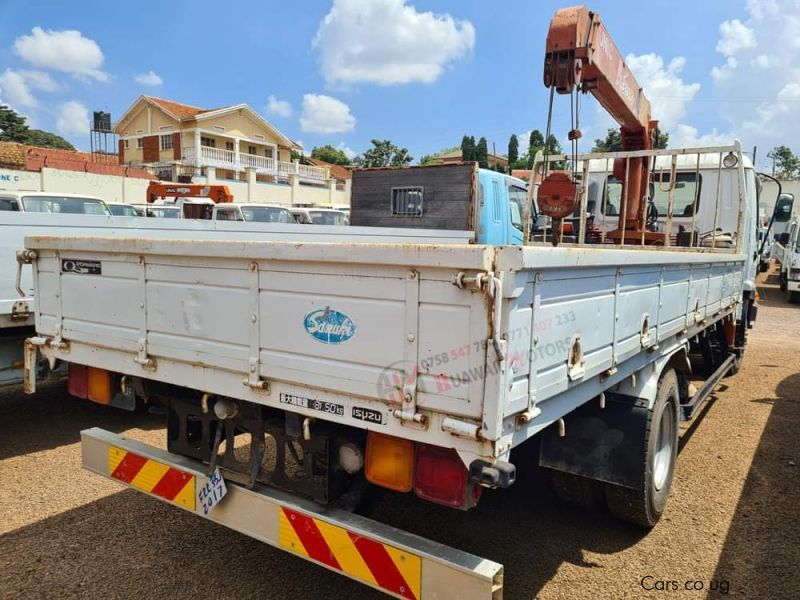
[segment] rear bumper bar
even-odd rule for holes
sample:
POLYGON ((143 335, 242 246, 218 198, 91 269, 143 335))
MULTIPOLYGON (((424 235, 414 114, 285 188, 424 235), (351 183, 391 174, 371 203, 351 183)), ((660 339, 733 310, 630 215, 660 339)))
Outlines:
POLYGON ((227 495, 207 515, 196 496, 209 480, 207 470, 201 463, 97 428, 81 431, 82 465, 86 469, 119 482, 183 509, 332 570, 397 598, 457 598, 461 600, 498 600, 502 598, 503 565, 427 540, 346 511, 326 508, 271 488, 257 487, 251 490, 233 483, 227 483, 227 495))

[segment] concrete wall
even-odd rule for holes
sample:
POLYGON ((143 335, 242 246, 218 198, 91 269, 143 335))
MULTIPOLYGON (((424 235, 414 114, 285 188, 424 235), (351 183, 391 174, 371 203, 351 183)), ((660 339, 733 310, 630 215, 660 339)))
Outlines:
POLYGON ((0 169, 0 190, 44 191, 55 192, 80 193, 99 197, 110 202, 122 202, 142 204, 146 202, 146 190, 150 180, 139 178, 128 178, 124 177, 48 168, 44 167, 40 172, 23 171, 0 169))
MULTIPOLYGON (((0 190, 42 191, 80 193, 99 197, 109 202, 122 202, 140 204, 146 203, 146 190, 150 180, 48 168, 44 167, 40 172, 4 169, 0 168, 0 190)), ((223 179, 217 179, 214 168, 208 168, 208 177, 194 177, 194 183, 217 183, 227 185, 237 202, 273 203, 286 205, 301 204, 334 205, 349 205, 350 193, 349 184, 344 191, 336 189, 334 180, 330 180, 325 186, 314 186, 302 185, 295 179, 293 185, 256 182, 254 170, 248 171, 246 183, 223 179)))
POLYGON ((288 184, 265 183, 256 181, 255 170, 246 170, 247 181, 243 182, 217 178, 215 169, 210 166, 207 170, 207 176, 193 178, 193 183, 210 184, 216 183, 227 185, 233 195, 236 202, 271 203, 287 205, 307 204, 326 205, 350 205, 350 179, 344 190, 337 190, 335 180, 328 180, 324 186, 313 186, 300 184, 294 176, 290 176, 292 183, 288 184))
MULTIPOLYGON (((760 198, 760 209, 762 209, 767 217, 771 217, 777 197, 777 185, 770 181, 763 182, 760 198)), ((781 184, 782 193, 792 194, 795 199, 793 210, 793 214, 800 214, 800 181, 789 181, 783 180, 781 184)))

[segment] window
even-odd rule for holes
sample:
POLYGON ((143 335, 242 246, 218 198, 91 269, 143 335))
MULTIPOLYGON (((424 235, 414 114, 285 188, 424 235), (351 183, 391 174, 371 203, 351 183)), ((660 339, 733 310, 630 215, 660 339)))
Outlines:
POLYGON ((782 194, 776 203, 774 211, 774 218, 775 222, 788 222, 791 217, 794 199, 793 194, 782 194))
POLYGON ((226 140, 225 145, 226 150, 231 151, 235 150, 234 149, 234 143, 226 140))
POLYGON ((214 148, 216 147, 216 141, 212 138, 211 138, 203 136, 201 138, 201 146, 204 146, 214 148))
POLYGON ((137 148, 141 149, 142 147, 143 149, 143 139, 142 137, 138 137, 137 140, 137 148))
POLYGON ((160 135, 160 146, 161 150, 169 150, 173 148, 173 136, 170 134, 166 135, 160 135))
MULTIPOLYGON (((700 203, 700 188, 702 184, 702 174, 697 181, 697 172, 677 172, 673 192, 673 217, 692 217, 695 210, 695 199, 697 199, 697 207, 700 203)), ((671 173, 654 172, 652 177, 651 196, 659 216, 666 217, 668 213, 671 173)))
POLYGON ((125 149, 129 149, 129 141, 130 140, 126 139, 124 141, 124 147, 125 149))
POLYGON ((273 148, 269 147, 265 149, 265 156, 269 158, 273 158, 273 148))
POLYGON ((393 188, 391 192, 391 203, 392 215, 397 216, 421 217, 423 213, 423 187, 403 187, 401 188, 393 188))
POLYGON ((19 205, 18 201, 14 198, 0 198, 0 211, 19 211, 19 205))
POLYGON ((255 146, 251 145, 249 146, 248 147, 248 153, 252 155, 256 155, 257 154, 257 150, 255 146))
POLYGON ((611 175, 606 180, 603 201, 601 207, 601 211, 605 216, 614 217, 620 216, 621 204, 621 196, 622 186, 621 182, 611 175))
POLYGON ((500 222, 502 216, 501 211, 500 188, 499 183, 496 179, 492 181, 493 199, 493 203, 492 207, 493 213, 493 220, 496 222, 500 222))
POLYGON ((104 201, 89 198, 75 197, 51 196, 27 196, 22 198, 22 201, 26 212, 99 215, 108 215, 110 213, 104 201))
POLYGON ((242 211, 245 221, 252 222, 287 223, 296 223, 295 218, 288 209, 279 207, 262 207, 242 206, 242 211))
POLYGON ((525 208, 527 201, 527 191, 523 188, 511 185, 508 187, 509 201, 511 216, 511 220, 512 226, 521 231, 523 228, 523 220, 525 212, 525 208))

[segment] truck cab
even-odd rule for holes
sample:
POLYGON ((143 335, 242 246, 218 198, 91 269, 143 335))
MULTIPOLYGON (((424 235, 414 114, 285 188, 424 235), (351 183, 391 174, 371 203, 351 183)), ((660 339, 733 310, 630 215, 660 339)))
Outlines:
POLYGON ((800 303, 800 221, 796 218, 789 223, 787 231, 778 235, 775 246, 775 253, 779 264, 780 272, 779 278, 781 290, 787 293, 789 301, 793 303, 800 303))
POLYGON ((527 196, 527 184, 523 181, 514 177, 486 169, 478 169, 479 194, 479 216, 477 242, 481 244, 496 245, 521 245, 523 241, 523 226, 527 196))

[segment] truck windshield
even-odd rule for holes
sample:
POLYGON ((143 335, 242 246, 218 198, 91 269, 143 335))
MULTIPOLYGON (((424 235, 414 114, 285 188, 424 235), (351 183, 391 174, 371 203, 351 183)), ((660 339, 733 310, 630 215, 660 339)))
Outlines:
POLYGON ((133 206, 125 205, 112 205, 107 206, 112 215, 117 216, 139 216, 139 214, 133 206))
POLYGON ((344 214, 336 211, 312 211, 314 210, 308 212, 312 224, 337 225, 344 225, 349 224, 344 214))
POLYGON ((111 214, 103 201, 89 198, 73 197, 47 196, 27 196, 22 198, 23 205, 26 212, 62 213, 69 214, 106 215, 111 214))
POLYGON ((180 213, 180 209, 176 207, 148 207, 146 212, 148 217, 163 218, 178 218, 180 213))
POLYGON ((525 207, 527 200, 527 192, 522 188, 515 186, 509 186, 508 190, 510 205, 511 225, 522 232, 523 216, 525 213, 525 207))
POLYGON ((245 221, 251 222, 284 223, 296 223, 294 217, 288 209, 277 207, 246 207, 242 206, 242 211, 245 221))
POLYGON ((698 181, 696 172, 676 172, 674 187, 671 183, 671 176, 670 172, 655 171, 653 175, 653 186, 651 190, 654 205, 661 217, 667 215, 669 203, 670 190, 673 196, 673 217, 690 217, 694 214, 696 198, 699 206, 700 194, 700 188, 702 184, 702 174, 698 181))

